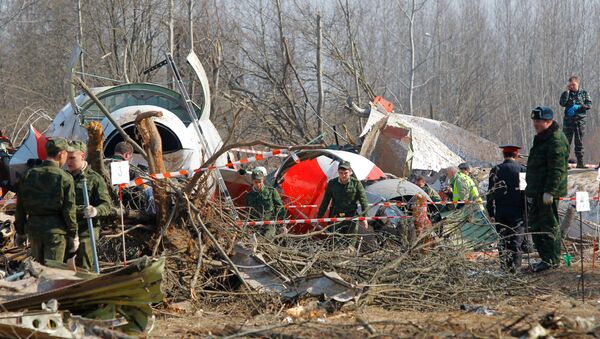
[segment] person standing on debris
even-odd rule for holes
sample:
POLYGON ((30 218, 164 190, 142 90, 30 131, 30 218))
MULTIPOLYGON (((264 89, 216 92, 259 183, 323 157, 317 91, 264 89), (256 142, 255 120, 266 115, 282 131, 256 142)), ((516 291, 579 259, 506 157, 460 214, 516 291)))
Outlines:
POLYGON ((585 130, 587 112, 592 106, 591 98, 587 91, 580 89, 580 81, 578 76, 573 75, 568 80, 568 84, 566 90, 562 94, 559 102, 560 106, 565 107, 563 125, 563 131, 568 141, 569 146, 568 150, 570 154, 570 147, 574 138, 575 148, 575 154, 577 158, 577 168, 585 168, 583 139, 585 130))
MULTIPOLYGON (((349 161, 341 161, 338 167, 338 178, 333 179, 328 182, 323 198, 318 211, 318 218, 322 218, 331 204, 329 215, 331 217, 352 217, 357 216, 357 203, 360 204, 363 214, 365 214, 368 208, 368 202, 365 189, 359 180, 352 176, 353 172, 349 161)), ((333 226, 333 231, 345 234, 358 234, 358 224, 353 221, 344 221, 333 226)), ((368 229, 368 224, 365 219, 360 222, 364 229, 368 229)))
POLYGON ((99 239, 99 234, 101 222, 101 218, 111 215, 111 200, 106 183, 101 176, 90 167, 86 160, 86 155, 87 149, 86 144, 80 141, 73 141, 68 154, 67 165, 68 170, 73 177, 75 185, 75 193, 77 209, 78 227, 78 232, 80 239, 80 245, 77 251, 75 261, 76 265, 85 269, 92 269, 93 263, 92 245, 87 223, 87 218, 94 218, 94 236, 96 240, 99 239), (89 206, 84 206, 83 179, 86 179, 89 201, 89 206))
POLYGON ((560 261, 561 239, 558 211, 558 204, 559 198, 567 193, 567 175, 569 147, 565 134, 561 131, 557 122, 553 120, 554 112, 548 107, 542 106, 534 109, 531 114, 536 135, 528 158, 526 174, 527 187, 525 192, 529 205, 528 219, 535 247, 540 255, 541 261, 532 267, 534 272, 539 272, 559 265, 560 261))
MULTIPOLYGON (((254 220, 272 220, 272 218, 280 219, 284 219, 286 215, 286 212, 279 194, 276 189, 265 185, 265 174, 262 169, 256 168, 251 172, 252 182, 252 190, 246 195, 246 204, 249 209, 250 218, 254 220)), ((261 227, 260 233, 268 239, 273 239, 276 234, 276 225, 265 225, 261 227)))
POLYGON ((66 162, 69 148, 68 141, 63 138, 49 139, 45 146, 48 160, 44 161, 41 166, 30 169, 22 180, 19 187, 15 219, 15 227, 17 235, 17 245, 22 245, 28 238, 33 258, 43 265, 49 260, 63 262, 67 247, 72 252, 76 251, 79 246, 78 229, 76 218, 76 209, 74 185, 73 178, 61 168, 66 162))
POLYGON ((417 176, 414 183, 426 193, 428 194, 432 201, 436 202, 440 202, 441 198, 437 192, 427 184, 424 177, 419 175, 420 176, 417 176))
MULTIPOLYGON (((148 215, 155 215, 156 213, 152 186, 143 183, 141 186, 129 187, 123 190, 123 202, 126 207, 131 207, 145 211, 148 215)), ((106 165, 110 167, 110 162, 122 161, 126 161, 130 163, 130 168, 129 175, 131 180, 138 177, 142 174, 141 170, 135 166, 131 164, 134 152, 133 146, 127 142, 121 140, 115 147, 112 158, 108 159, 106 165)))
MULTIPOLYGON (((477 186, 474 181, 469 175, 470 167, 467 163, 461 163, 458 168, 454 167, 448 168, 447 175, 450 185, 447 189, 446 193, 452 196, 452 202, 466 201, 473 202, 480 201, 477 186)), ((459 208, 463 207, 465 205, 461 204, 456 207, 459 208)))
POLYGON ((512 145, 504 145, 500 146, 504 157, 504 162, 492 168, 489 177, 489 193, 487 199, 486 207, 490 218, 494 218, 496 222, 496 229, 500 237, 499 248, 500 263, 502 269, 514 273, 521 267, 522 257, 522 246, 524 238, 524 217, 525 207, 524 192, 520 190, 520 173, 525 173, 525 167, 517 162, 520 147, 512 145))

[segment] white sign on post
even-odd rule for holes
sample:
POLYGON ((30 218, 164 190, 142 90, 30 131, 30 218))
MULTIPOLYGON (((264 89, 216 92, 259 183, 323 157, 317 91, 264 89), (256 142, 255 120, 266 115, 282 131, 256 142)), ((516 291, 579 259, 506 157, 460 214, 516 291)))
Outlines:
POLYGON ((596 180, 599 181, 600 181, 600 166, 598 169, 598 175, 596 180))
POLYGON ((576 208, 577 212, 581 212, 590 211, 590 201, 588 192, 576 192, 576 208))
POLYGON ((111 169, 111 184, 113 185, 126 184, 130 182, 129 169, 129 161, 117 161, 110 163, 111 169))
POLYGON ((519 190, 524 192, 527 186, 526 177, 526 173, 519 173, 519 190))

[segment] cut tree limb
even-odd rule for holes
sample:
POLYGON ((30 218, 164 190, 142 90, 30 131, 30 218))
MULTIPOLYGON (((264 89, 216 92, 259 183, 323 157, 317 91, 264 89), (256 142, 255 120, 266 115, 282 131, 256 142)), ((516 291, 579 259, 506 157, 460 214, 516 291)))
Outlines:
MULTIPOLYGON (((152 118, 155 117, 162 117, 162 112, 156 111, 151 111, 142 113, 138 110, 135 121, 136 127, 141 137, 146 152, 150 173, 164 173, 166 170, 163 159, 162 142, 159 132, 152 118)), ((167 222, 168 216, 168 198, 165 184, 161 182, 157 181, 154 185, 153 193, 156 207, 156 224, 159 229, 167 222)))
POLYGON ((140 154, 147 160, 148 156, 141 146, 134 141, 121 127, 113 118, 108 110, 104 106, 100 101, 92 92, 90 88, 78 77, 74 77, 73 80, 92 100, 115 128, 125 141, 129 143, 133 146, 134 150, 140 154))

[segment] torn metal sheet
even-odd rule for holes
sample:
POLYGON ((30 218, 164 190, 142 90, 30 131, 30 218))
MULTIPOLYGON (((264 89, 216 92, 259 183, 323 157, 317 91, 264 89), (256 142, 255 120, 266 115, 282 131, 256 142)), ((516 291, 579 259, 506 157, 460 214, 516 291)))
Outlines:
POLYGON ((325 299, 331 299, 342 302, 346 302, 355 299, 360 293, 359 288, 345 281, 335 272, 324 272, 323 274, 306 276, 291 280, 276 270, 265 261, 259 253, 255 254, 252 250, 245 248, 239 244, 236 244, 231 259, 244 280, 252 288, 260 292, 279 294, 287 298, 295 298, 307 295, 316 296, 324 296, 325 299))
POLYGON ((385 113, 373 106, 371 106, 369 118, 360 137, 365 137, 360 154, 370 159, 376 163, 385 171, 400 176, 407 176, 411 170, 430 170, 437 171, 450 166, 455 166, 465 161, 477 166, 490 166, 501 158, 500 150, 497 145, 464 129, 446 122, 395 113, 385 113))
POLYGON ((331 299, 341 302, 348 302, 359 297, 361 291, 357 287, 345 281, 335 272, 323 272, 322 274, 309 276, 297 279, 296 279, 290 283, 290 287, 281 295, 288 298, 295 298, 307 295, 314 296, 322 296, 327 300, 331 299))
POLYGON ((386 200, 392 200, 397 199, 401 197, 411 197, 417 194, 420 194, 426 197, 429 202, 432 199, 419 187, 411 182, 404 179, 387 179, 372 184, 366 187, 367 192, 380 195, 386 198, 386 200))
POLYGON ((30 276, 20 281, 10 282, 2 281, 0 285, 0 291, 11 291, 7 293, 0 293, 0 308, 7 311, 17 311, 25 309, 34 310, 39 309, 42 303, 52 299, 57 300, 61 310, 68 310, 72 313, 92 318, 114 318, 116 314, 122 314, 128 321, 123 330, 129 332, 140 332, 144 330, 152 313, 150 304, 162 301, 163 294, 160 288, 164 266, 164 257, 156 260, 145 257, 127 263, 126 267, 110 273, 98 275, 82 273, 76 273, 72 271, 48 268, 37 264, 32 264, 33 269, 29 271, 30 276))
POLYGON ((252 250, 246 249, 242 245, 236 244, 231 259, 240 273, 241 277, 249 286, 258 291, 264 292, 281 293, 288 287, 284 284, 290 279, 279 273, 265 262, 261 257, 254 254, 252 250))

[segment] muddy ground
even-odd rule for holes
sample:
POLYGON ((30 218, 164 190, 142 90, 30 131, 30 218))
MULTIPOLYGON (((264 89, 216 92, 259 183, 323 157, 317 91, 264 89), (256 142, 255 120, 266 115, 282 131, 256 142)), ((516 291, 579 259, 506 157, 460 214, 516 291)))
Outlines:
MULTIPOLYGON (((527 333, 571 338, 589 336, 600 323, 600 266, 593 269, 591 263, 585 264, 585 304, 581 299, 579 264, 560 268, 536 274, 522 273, 524 279, 539 288, 529 297, 507 295, 501 300, 470 300, 468 305, 469 311, 459 309, 447 311, 390 311, 380 307, 365 305, 358 307, 350 303, 331 313, 318 309, 295 317, 290 315, 289 308, 296 305, 272 304, 267 312, 258 315, 244 296, 227 297, 220 301, 216 294, 209 302, 193 304, 180 304, 156 311, 156 321, 149 338, 171 338, 221 336, 246 337, 280 337, 284 338, 333 337, 355 338, 376 337, 420 337, 424 338, 449 337, 519 337, 527 333)), ((299 303, 308 307, 317 302, 313 300, 304 300, 299 303)), ((600 330, 595 330, 596 335, 600 335, 600 330)))

